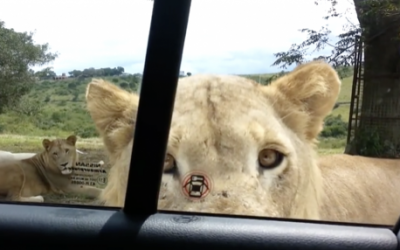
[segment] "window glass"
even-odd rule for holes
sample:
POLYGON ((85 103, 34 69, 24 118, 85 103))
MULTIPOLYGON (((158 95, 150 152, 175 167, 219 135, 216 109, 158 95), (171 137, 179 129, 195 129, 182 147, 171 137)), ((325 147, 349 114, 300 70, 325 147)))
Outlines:
MULTIPOLYGON (((87 110, 92 106, 86 105, 85 91, 93 78, 105 80, 126 91, 137 92, 141 82, 153 4, 153 1, 94 1, 90 0, 72 4, 68 1, 2 1, 0 9, 0 174, 0 195, 6 200, 89 205, 99 203, 95 198, 107 184, 110 164, 102 139, 91 117, 104 117, 102 113, 92 114, 87 110), (32 157, 37 160, 25 160, 32 157)), ((106 103, 112 103, 114 96, 91 97, 100 99, 106 103)), ((99 95, 101 88, 92 88, 95 94, 99 95)))
POLYGON ((158 209, 242 215, 394 225, 400 213, 399 192, 400 161, 396 160, 399 147, 398 83, 397 64, 399 56, 398 29, 388 25, 398 13, 397 7, 387 2, 377 5, 355 6, 353 1, 230 1, 193 0, 181 70, 181 77, 177 92, 158 209), (360 35, 360 23, 364 29, 363 37, 372 39, 365 51, 356 35, 360 35))
MULTIPOLYGON (((267 1, 263 0, 193 0, 191 10, 164 167, 158 209, 165 210, 376 224, 394 225, 400 213, 400 183, 398 94, 399 58, 398 26, 394 25, 399 12, 397 6, 388 1, 377 4, 369 0, 361 6, 358 1, 306 0, 267 1)), ((133 134, 153 1, 84 1, 77 6, 65 1, 37 1, 9 1, 2 3, 0 31, 0 137, 0 169, 10 182, 0 189, 5 199, 54 203, 114 206, 123 206, 126 192, 126 179, 131 154, 133 134), (26 32, 35 31, 32 38, 26 32)))

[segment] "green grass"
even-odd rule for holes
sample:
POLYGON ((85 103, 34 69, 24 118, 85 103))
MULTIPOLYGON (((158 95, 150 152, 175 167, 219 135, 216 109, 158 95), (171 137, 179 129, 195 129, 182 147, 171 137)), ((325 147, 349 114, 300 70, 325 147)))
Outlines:
POLYGON ((341 91, 337 101, 340 102, 350 102, 351 98, 351 94, 353 77, 348 77, 343 79, 342 80, 341 91))
POLYGON ((349 111, 350 105, 343 105, 339 106, 336 110, 335 108, 332 112, 332 115, 341 115, 342 120, 346 122, 348 122, 349 116, 349 111))
MULTIPOLYGON (((350 102, 351 100, 352 81, 353 77, 349 77, 342 79, 342 83, 340 95, 339 96, 337 102, 350 102)), ((350 104, 345 104, 341 105, 332 111, 332 115, 340 115, 343 120, 343 121, 348 122, 349 116, 350 104)))
MULTIPOLYGON (((10 150, 14 152, 38 152, 42 150, 42 145, 41 143, 43 139, 54 139, 58 136, 30 136, 24 135, 4 134, 0 134, 0 150, 10 150)), ((103 144, 100 138, 78 138, 77 145, 78 149, 102 149, 103 144)))

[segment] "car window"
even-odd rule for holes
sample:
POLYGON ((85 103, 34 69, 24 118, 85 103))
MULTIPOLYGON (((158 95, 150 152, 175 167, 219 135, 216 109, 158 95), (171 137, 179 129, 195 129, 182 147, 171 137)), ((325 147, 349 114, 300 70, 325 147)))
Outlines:
MULTIPOLYGON (((92 205, 97 204, 93 197, 97 197, 103 187, 107 185, 110 163, 98 131, 87 109, 85 98, 86 86, 94 79, 101 79, 112 83, 122 89, 135 93, 140 89, 153 4, 153 1, 122 1, 117 4, 110 1, 86 1, 78 5, 63 1, 57 3, 39 0, 30 2, 20 1, 6 1, 1 4, 0 43, 1 56, 0 77, 0 110, 0 160, 4 162, 26 159, 43 152, 44 165, 53 165, 48 168, 32 166, 35 162, 25 162, 26 168, 34 170, 26 172, 25 189, 19 194, 24 179, 12 180, 15 190, 9 191, 8 185, 2 194, 5 200, 42 201, 49 203, 92 205), (15 18, 17 13, 25 18, 15 18), (65 190, 68 185, 72 190, 65 190)), ((19 168, 14 166, 1 176, 21 174, 19 168)))
MULTIPOLYGON (((400 195, 397 179, 400 175, 398 155, 397 108, 397 77, 398 46, 392 41, 398 34, 390 23, 398 8, 389 2, 378 5, 361 5, 356 1, 261 1, 193 0, 191 7, 174 106, 165 157, 157 209, 180 211, 386 225, 394 225, 399 215, 397 200, 400 195)), ((37 202, 124 207, 141 87, 153 2, 149 1, 121 2, 86 2, 78 8, 67 3, 24 2, 24 9, 17 8, 18 1, 5 3, 0 26, 2 55, 0 113, 0 171, 4 171, 4 176, 11 176, 0 190, 6 201, 37 202), (23 22, 8 10, 21 10, 32 22, 23 22)), ((154 112, 154 122, 163 114, 154 112)))

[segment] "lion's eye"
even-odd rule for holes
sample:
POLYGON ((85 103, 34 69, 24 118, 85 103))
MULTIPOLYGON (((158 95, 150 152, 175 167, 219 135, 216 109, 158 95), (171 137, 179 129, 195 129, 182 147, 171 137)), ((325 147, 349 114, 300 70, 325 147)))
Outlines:
POLYGON ((260 151, 258 157, 259 166, 265 169, 271 169, 280 165, 284 157, 285 156, 281 153, 275 150, 271 149, 264 149, 260 151))
POLYGON ((53 152, 53 155, 57 155, 57 152, 53 152))
POLYGON ((65 152, 68 153, 69 151, 69 149, 66 149, 65 152))
POLYGON ((176 162, 173 156, 169 154, 167 154, 164 163, 164 173, 168 174, 172 174, 176 171, 177 167, 176 166, 176 162))

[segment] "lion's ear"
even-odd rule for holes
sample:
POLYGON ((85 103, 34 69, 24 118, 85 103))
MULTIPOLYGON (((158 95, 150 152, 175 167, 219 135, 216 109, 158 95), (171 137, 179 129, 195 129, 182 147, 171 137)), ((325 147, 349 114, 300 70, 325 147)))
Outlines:
POLYGON ((119 148, 127 145, 132 138, 136 122, 136 118, 139 98, 137 94, 128 92, 109 82, 99 79, 93 79, 88 85, 86 91, 86 105, 91 117, 94 122, 97 129, 104 141, 105 146, 109 152, 118 152, 119 148))
POLYGON ((68 143, 74 146, 76 145, 77 137, 74 135, 70 135, 66 140, 68 143))
POLYGON ((45 150, 48 151, 49 148, 51 144, 51 141, 47 139, 44 139, 42 142, 42 144, 45 150))
POLYGON ((265 87, 270 94, 270 98, 275 102, 274 107, 280 112, 281 116, 285 123, 296 130, 302 130, 307 139, 315 139, 321 131, 323 127, 323 121, 326 116, 331 113, 340 91, 341 83, 340 79, 335 69, 325 62, 319 61, 314 61, 297 67, 290 73, 276 80, 269 86, 265 87))

